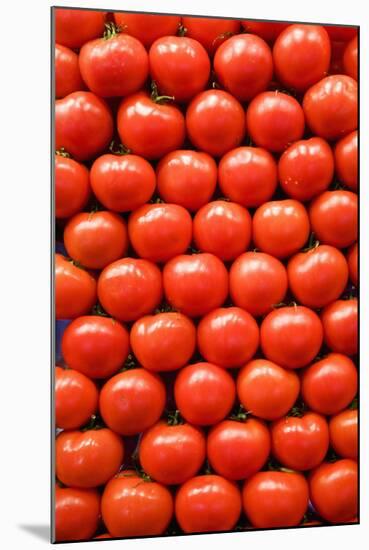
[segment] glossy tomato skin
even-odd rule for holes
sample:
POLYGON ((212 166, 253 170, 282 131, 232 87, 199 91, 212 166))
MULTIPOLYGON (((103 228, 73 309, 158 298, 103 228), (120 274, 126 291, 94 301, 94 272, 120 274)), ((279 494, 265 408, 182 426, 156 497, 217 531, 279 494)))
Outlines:
POLYGON ((84 270, 77 267, 60 254, 55 254, 55 313, 56 319, 73 319, 89 312, 96 301, 96 281, 91 275, 84 270))
POLYGON ((115 12, 114 17, 116 24, 121 28, 123 32, 138 39, 145 47, 150 47, 154 41, 163 36, 176 35, 181 20, 180 16, 174 15, 165 15, 122 12, 115 12))
POLYGON ((166 396, 166 392, 165 387, 161 379, 156 375, 141 368, 136 368, 119 373, 108 380, 103 387, 100 393, 100 400, 99 402, 100 412, 104 421, 113 431, 122 435, 133 435, 142 432, 158 421, 164 409, 166 396))
POLYGON ((98 391, 96 385, 87 377, 81 373, 72 369, 63 369, 56 366, 55 373, 55 423, 58 428, 65 429, 77 429, 87 422, 96 411, 98 404, 98 391))
POLYGON ((356 298, 345 300, 338 300, 325 307, 321 314, 321 318, 324 331, 324 341, 331 351, 348 355, 355 355, 358 350, 358 303, 356 298))
POLYGON ((251 20, 242 20, 241 22, 243 27, 245 31, 255 34, 259 36, 268 42, 274 42, 281 32, 287 27, 288 27, 288 23, 274 22, 267 22, 251 20))
POLYGON ((214 54, 219 46, 232 35, 237 33, 240 29, 240 25, 239 21, 230 19, 204 17, 182 17, 182 23, 186 30, 186 36, 190 37, 200 42, 210 55, 214 54))
POLYGON ((70 48, 80 48, 86 42, 97 37, 102 35, 104 31, 105 16, 105 12, 101 11, 96 11, 81 9, 81 10, 60 8, 55 10, 55 39, 57 43, 70 48))
POLYGON ((78 55, 71 49, 59 44, 55 44, 55 95, 57 99, 62 98, 71 93, 76 91, 85 89, 85 85, 83 81, 80 73, 78 55))
POLYGON ((359 244, 355 243, 350 248, 347 253, 346 257, 348 266, 350 279, 353 285, 357 287, 358 285, 358 245, 359 244))
POLYGON ((186 533, 198 533, 222 531, 228 531, 233 529, 241 513, 241 499, 240 492, 236 484, 216 475, 204 475, 197 476, 189 480, 180 487, 176 495, 175 502, 175 512, 176 518, 182 530, 186 533))
POLYGON ((56 155, 54 168, 55 198, 55 216, 58 218, 67 218, 76 214, 82 210, 86 205, 90 195, 90 190, 89 171, 85 166, 69 158, 58 155, 56 155))
POLYGON ((358 413, 357 409, 347 409, 332 417, 329 422, 329 426, 330 442, 334 450, 340 457, 357 460, 358 454, 358 413))
POLYGON ((275 363, 264 359, 255 359, 244 366, 237 376, 237 394, 239 399, 245 410, 251 411, 253 415, 264 420, 276 420, 286 414, 293 406, 298 396, 300 388, 300 383, 299 378, 294 371, 284 369, 275 363))
POLYGON ((93 537, 98 527, 100 512, 100 496, 97 490, 93 489, 81 489, 55 486, 55 539, 57 542, 64 541, 75 541, 89 539, 93 537))
POLYGON ((259 342, 259 331, 257 323, 249 313, 238 307, 216 308, 203 317, 200 321, 197 328, 197 342, 198 348, 202 356, 208 361, 225 368, 236 368, 241 366, 252 358, 256 352, 259 342))
POLYGON ((335 166, 339 181, 346 185, 351 191, 357 191, 358 185, 358 132, 354 131, 337 142, 334 152, 335 156, 335 166))
POLYGON ((344 69, 346 74, 356 80, 358 80, 358 38, 356 35, 347 45, 344 52, 343 59, 343 63, 344 69))
POLYGON ((130 339, 132 350, 139 363, 145 368, 154 372, 177 370, 187 364, 191 358, 195 350, 196 342, 196 330, 195 326, 191 320, 183 314, 176 312, 165 312, 150 316, 145 316, 136 321, 132 327, 130 334, 130 339))

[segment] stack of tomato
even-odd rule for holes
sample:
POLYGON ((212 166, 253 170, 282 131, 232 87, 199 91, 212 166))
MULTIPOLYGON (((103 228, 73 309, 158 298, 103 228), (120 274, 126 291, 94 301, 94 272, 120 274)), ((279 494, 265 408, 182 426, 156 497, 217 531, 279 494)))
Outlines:
POLYGON ((56 369, 56 540, 68 540, 223 531, 357 522, 357 365, 357 163, 358 151, 357 28, 125 13, 56 9, 55 14, 56 57, 55 166, 57 241, 62 254, 56 254, 56 319, 66 327, 61 340, 62 355, 56 369))

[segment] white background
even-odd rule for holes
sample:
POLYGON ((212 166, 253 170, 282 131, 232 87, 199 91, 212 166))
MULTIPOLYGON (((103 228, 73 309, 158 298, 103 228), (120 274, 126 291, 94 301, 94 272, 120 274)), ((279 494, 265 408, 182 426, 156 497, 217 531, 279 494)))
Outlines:
MULTIPOLYGON (((50 244, 49 103, 50 1, 18 0, 1 7, 0 120, 1 152, 0 185, 1 210, 0 219, 0 305, 1 309, 0 354, 1 361, 0 392, 0 496, 1 546, 7 549, 33 550, 47 545, 49 516, 49 368, 49 256, 50 244)), ((361 419, 361 478, 362 490, 360 526, 307 529, 130 541, 111 541, 68 546, 81 550, 125 547, 130 550, 186 548, 198 549, 209 544, 214 548, 230 547, 236 549, 257 547, 261 550, 283 546, 284 550, 333 547, 337 550, 351 548, 362 549, 369 530, 369 456, 368 452, 369 402, 367 391, 369 385, 367 312, 369 303, 368 218, 368 154, 368 117, 369 19, 364 6, 369 4, 355 0, 345 2, 314 0, 300 2, 293 0, 222 1, 216 4, 214 0, 124 0, 85 0, 64 2, 60 0, 57 5, 141 10, 248 18, 259 18, 354 24, 361 24, 361 197, 362 218, 361 229, 361 304, 362 316, 361 339, 361 390, 362 396, 361 419)))

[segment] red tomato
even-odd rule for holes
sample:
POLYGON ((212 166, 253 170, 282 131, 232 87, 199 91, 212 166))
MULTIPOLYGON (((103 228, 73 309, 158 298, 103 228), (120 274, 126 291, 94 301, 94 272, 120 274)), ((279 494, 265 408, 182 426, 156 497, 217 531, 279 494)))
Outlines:
POLYGON ((228 307, 213 310, 200 320, 197 331, 197 340, 198 348, 202 356, 208 361, 225 368, 233 368, 241 366, 253 357, 258 347, 259 341, 259 331, 257 323, 249 313, 238 307, 228 307))
POLYGON ((240 22, 236 20, 222 18, 200 17, 182 17, 182 23, 186 30, 186 36, 190 37, 200 42, 208 52, 209 54, 213 55, 219 46, 232 35, 237 33, 240 28, 240 22))
POLYGON ((307 123, 313 133, 323 138, 330 140, 336 140, 346 135, 357 128, 358 120, 358 99, 357 82, 350 77, 343 75, 333 75, 324 78, 307 90, 303 100, 303 108, 307 123))
POLYGON ((139 257, 155 262, 165 262, 174 257, 185 252, 191 243, 192 233, 192 220, 188 211, 180 205, 164 203, 162 204, 148 204, 144 205, 132 212, 129 218, 128 228, 130 241, 135 251, 139 257))
POLYGON ((89 198, 90 192, 89 172, 85 166, 69 158, 57 155, 55 157, 55 170, 54 174, 55 192, 55 216, 58 218, 67 218, 81 211, 86 205, 89 198))
POLYGON ((222 261, 214 255, 206 253, 193 255, 181 255, 172 259, 164 266, 163 275, 164 292, 167 300, 172 306, 190 317, 197 317, 202 316, 214 309, 221 306, 226 300, 228 293, 228 273, 222 261))
POLYGON ((308 201, 321 193, 327 189, 332 181, 334 173, 334 159, 332 151, 328 143, 324 140, 318 137, 298 141, 291 145, 281 156, 278 165, 278 171, 280 184, 284 192, 291 198, 302 201, 308 201))
POLYGON ((166 392, 164 384, 158 376, 141 368, 135 368, 119 373, 108 380, 103 387, 100 394, 100 401, 99 406, 102 417, 107 426, 116 432, 122 435, 133 435, 142 432, 157 422, 163 412, 166 398, 166 392))
POLYGON ((302 396, 307 405, 314 411, 326 415, 332 415, 339 412, 349 405, 355 396, 357 389, 357 371, 353 362, 346 356, 336 353, 330 353, 325 358, 318 361, 305 370, 302 376, 302 396))
POLYGON ((321 322, 317 314, 313 311, 303 306, 295 305, 288 307, 283 307, 275 310, 268 314, 263 321, 260 328, 260 338, 262 350, 266 358, 286 368, 300 368, 309 364, 319 352, 323 341, 323 330, 321 322))
POLYGON ((69 153, 77 160, 81 161, 85 160, 89 160, 106 149, 112 139, 113 131, 113 121, 111 113, 106 103, 100 98, 90 92, 84 91, 79 91, 70 94, 63 98, 56 101, 55 106, 55 143, 56 149, 64 148, 69 153))
POLYGON ((289 527, 299 525, 308 507, 309 497, 308 485, 303 475, 293 472, 265 471, 267 472, 260 472, 245 482, 242 492, 243 508, 246 515, 254 527, 262 528, 289 527))
POLYGON ((309 213, 312 231, 320 242, 339 248, 345 248, 352 244, 357 240, 358 232, 358 199, 356 194, 350 191, 338 190, 333 191, 327 191, 318 196, 310 206, 309 213))
POLYGON ((188 136, 194 146, 199 149, 206 152, 215 157, 219 157, 240 144, 245 135, 245 121, 244 112, 241 104, 231 95, 227 91, 215 90, 207 90, 197 95, 191 102, 188 107, 186 115, 186 125, 188 136))
POLYGON ((350 279, 353 285, 357 287, 358 285, 358 245, 359 244, 355 243, 349 249, 346 257, 348 266, 350 279))
POLYGON ((98 297, 104 309, 111 315, 122 321, 134 321, 142 316, 151 312, 158 306, 162 298, 162 280, 161 273, 158 267, 153 263, 143 259, 129 258, 125 258, 116 261, 106 267, 102 272, 98 280, 98 297))
POLYGON ((140 441, 139 450, 139 457, 140 463, 146 473, 158 482, 168 485, 174 485, 181 484, 196 475, 205 460, 206 450, 206 445, 205 438, 201 430, 189 424, 168 425, 165 421, 160 421, 144 433, 140 441))
POLYGON ((290 289, 293 294, 300 303, 306 306, 314 308, 322 308, 340 297, 346 286, 348 279, 348 267, 344 255, 337 249, 328 245, 321 245, 304 252, 299 253, 292 257, 289 262, 287 268, 290 289))
MULTIPOLYGON (((331 41, 331 60, 329 69, 328 74, 344 74, 343 63, 343 54, 346 46, 346 42, 338 41, 331 41)), ((327 31, 327 27, 326 28, 327 31)))
POLYGON ((89 312, 96 301, 96 281, 90 274, 83 269, 78 268, 60 254, 55 254, 55 313, 56 319, 73 319, 89 312))
POLYGON ((358 81, 358 38, 356 35, 347 45, 344 52, 343 59, 343 64, 345 73, 349 76, 358 81))
POLYGON ((55 423, 58 428, 67 429, 77 429, 86 423, 97 410, 98 400, 98 391, 96 385, 87 377, 78 371, 56 367, 55 372, 55 423))
POLYGON ((216 473, 230 480, 238 480, 249 478, 262 468, 268 458, 270 450, 270 436, 267 428, 261 421, 251 418, 244 421, 225 420, 212 427, 209 433, 207 443, 207 452, 209 463, 216 473))
POLYGON ((106 533, 102 534, 98 536, 94 537, 94 539, 111 539, 112 537, 109 533, 106 533))
POLYGON ((203 426, 213 425, 224 419, 230 412, 233 406, 235 400, 236 394, 235 384, 231 375, 225 370, 213 364, 203 362, 190 365, 180 370, 175 380, 174 392, 176 404, 181 414, 186 421, 192 424, 203 426))
POLYGON ((335 452, 342 457, 356 460, 358 456, 358 411, 355 409, 348 409, 341 412, 331 418, 329 424, 330 442, 335 452))
POLYGON ((100 495, 96 490, 92 489, 87 490, 56 486, 55 491, 55 506, 54 510, 55 518, 55 539, 57 542, 66 541, 75 541, 89 539, 93 537, 98 527, 100 512, 100 495))
POLYGON ((58 435, 56 439, 55 452, 55 461, 56 475, 59 480, 66 485, 81 488, 93 488, 106 483, 113 475, 117 473, 123 461, 124 455, 124 447, 122 439, 112 431, 106 428, 81 431, 66 431, 58 435))
POLYGON ((335 167, 339 180, 353 191, 357 191, 358 183, 358 132, 354 131, 337 142, 334 152, 335 156, 335 167))
POLYGON ((291 96, 278 91, 262 92, 252 100, 248 107, 246 115, 248 131, 252 140, 256 145, 267 149, 272 152, 281 152, 287 148, 291 143, 302 138, 304 131, 304 113, 298 101, 291 96))
POLYGON ((358 27, 354 26, 342 25, 325 25, 324 27, 328 33, 331 40, 336 41, 350 41, 353 37, 357 35, 357 31, 358 27))
POLYGON ((240 147, 230 151, 220 159, 218 172, 219 184, 222 193, 233 201, 238 203, 246 207, 256 207, 269 200, 275 192, 277 185, 277 165, 272 155, 267 151, 263 149, 255 147, 240 147))
POLYGON ((163 36, 174 35, 176 34, 181 20, 180 16, 174 15, 166 15, 123 12, 114 12, 114 18, 116 23, 121 29, 121 31, 138 39, 145 47, 149 47, 157 39, 163 36))
POLYGON ((287 288, 287 273, 283 264, 278 260, 272 256, 259 252, 253 252, 249 251, 239 256, 232 265, 229 277, 231 298, 234 304, 246 310, 252 315, 256 317, 263 315, 271 311, 273 306, 282 302, 286 294, 287 288))
POLYGON ((249 32, 257 35, 268 42, 274 42, 278 36, 285 28, 289 26, 288 23, 264 21, 248 20, 242 20, 241 23, 246 32, 249 32))
POLYGON ((128 355, 129 349, 129 337, 128 332, 123 325, 113 319, 100 316, 91 315, 80 317, 68 325, 63 334, 62 341, 62 351, 65 362, 71 368, 83 373, 87 376, 93 378, 105 378, 113 375, 122 367, 128 355))
POLYGON ((105 17, 106 12, 81 9, 73 9, 57 8, 55 11, 55 40, 57 43, 70 48, 80 48, 86 42, 103 34, 104 31, 105 17))
POLYGON ((79 90, 83 90, 85 86, 80 73, 78 56, 75 52, 68 48, 59 44, 55 44, 55 94, 56 98, 62 98, 71 93, 79 90))
POLYGON ((300 383, 299 378, 295 372, 290 370, 286 370, 276 364, 264 359, 256 359, 245 365, 238 375, 237 380, 237 394, 239 399, 245 410, 249 411, 255 416, 267 420, 275 420, 285 415, 293 406, 298 396, 300 388, 300 383))
POLYGON ((324 332, 324 339, 327 346, 334 352, 341 353, 347 355, 354 355, 357 353, 358 343, 358 306, 357 299, 351 299, 347 300, 338 300, 325 307, 321 315, 324 332))
POLYGON ((195 350, 196 342, 196 329, 192 321, 183 314, 175 312, 165 312, 150 316, 145 316, 136 321, 131 330, 130 335, 130 339, 132 350, 139 363, 145 368, 151 371, 169 371, 176 370, 186 365, 191 358, 195 350))
POLYGON ((224 531, 232 530, 235 526, 241 512, 241 499, 240 492, 236 484, 216 475, 204 475, 192 478, 180 487, 176 495, 175 502, 175 512, 176 518, 182 530, 186 533, 198 533, 224 531))
POLYGON ((253 218, 253 239, 257 248, 264 252, 281 259, 290 256, 299 250, 307 241, 309 234, 310 227, 308 214, 305 208, 300 202, 290 199, 266 202, 257 209, 253 218))

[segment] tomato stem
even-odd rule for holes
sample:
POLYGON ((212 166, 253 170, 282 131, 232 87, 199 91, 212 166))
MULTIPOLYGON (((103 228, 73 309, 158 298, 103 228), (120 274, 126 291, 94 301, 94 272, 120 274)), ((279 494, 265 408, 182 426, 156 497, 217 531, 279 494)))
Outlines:
POLYGON ((358 406, 358 399, 356 396, 348 407, 348 409, 353 410, 357 410, 358 406))
POLYGON ((159 94, 157 85, 155 81, 152 81, 151 86, 151 100, 155 103, 159 103, 169 101, 173 101, 175 100, 174 96, 160 95, 159 94))
POLYGON ((179 410, 175 410, 174 412, 169 412, 168 415, 167 422, 169 426, 175 426, 184 423, 179 410))
POLYGON ((250 414, 251 414, 251 411, 245 411, 245 410, 242 404, 236 409, 236 410, 228 419, 240 422, 245 422, 250 414))
POLYGON ((121 28, 113 22, 109 22, 105 23, 105 30, 103 36, 103 40, 108 40, 116 36, 121 32, 121 28))
POLYGON ((312 250, 315 250, 320 244, 319 240, 316 239, 314 234, 313 231, 310 235, 307 247, 303 249, 303 252, 308 252, 312 250))
POLYGON ((126 155, 131 153, 131 151, 121 143, 117 144, 114 140, 112 140, 109 146, 109 150, 112 154, 120 156, 126 155))
POLYGON ((56 155, 66 158, 71 158, 71 157, 70 153, 66 151, 64 147, 58 148, 55 152, 56 155))
POLYGON ((177 36, 182 37, 184 37, 187 33, 187 28, 182 24, 180 24, 178 28, 177 35, 177 36))
POLYGON ((92 310, 92 314, 97 316, 108 317, 110 317, 109 316, 102 307, 100 303, 99 302, 95 304, 92 310))

